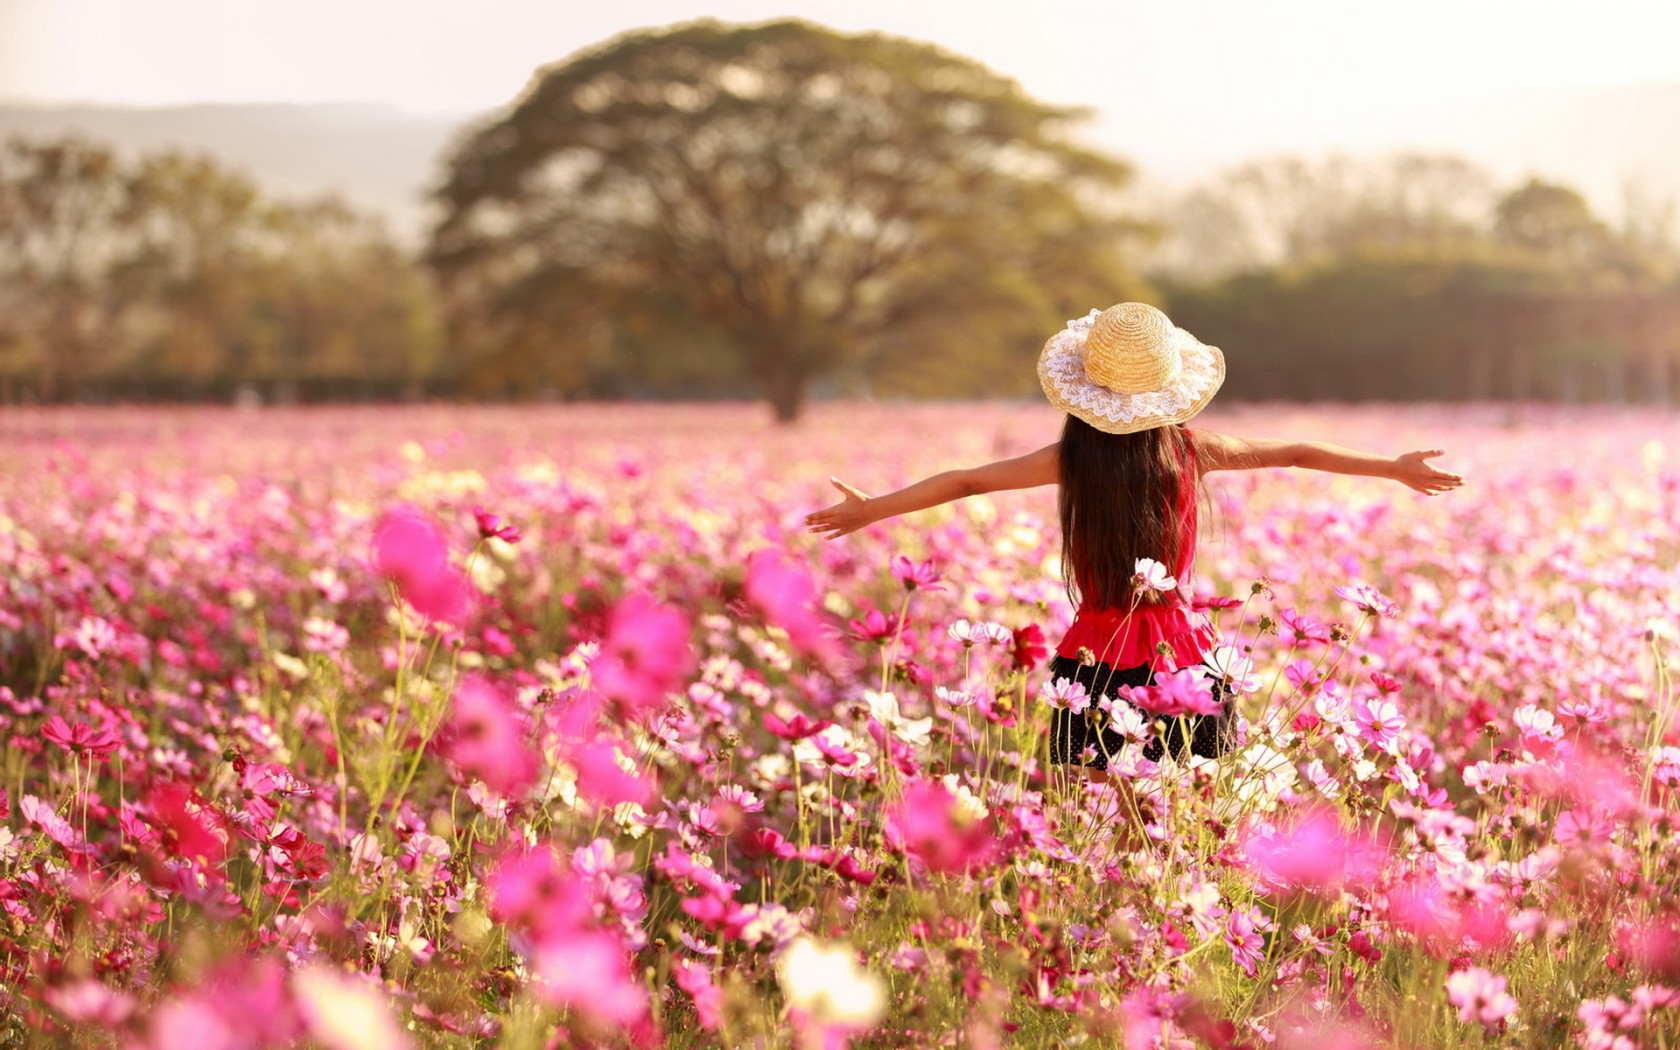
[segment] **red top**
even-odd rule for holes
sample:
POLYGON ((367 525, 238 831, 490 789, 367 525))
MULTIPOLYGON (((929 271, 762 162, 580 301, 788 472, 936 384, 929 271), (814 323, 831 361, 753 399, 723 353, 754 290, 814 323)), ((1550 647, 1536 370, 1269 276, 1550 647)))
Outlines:
POLYGON ((1081 646, 1092 651, 1099 660, 1118 670, 1148 663, 1159 669, 1157 644, 1164 641, 1171 647, 1176 666, 1183 667, 1198 663, 1218 642, 1217 632, 1204 615, 1191 609, 1187 593, 1188 575, 1193 560, 1197 530, 1197 511, 1194 494, 1195 462, 1193 441, 1187 441, 1183 480, 1180 488, 1179 519, 1182 527, 1178 564, 1172 569, 1180 587, 1168 593, 1169 601, 1161 604, 1140 604, 1133 608, 1095 607, 1082 603, 1056 650, 1057 654, 1077 660, 1081 646))

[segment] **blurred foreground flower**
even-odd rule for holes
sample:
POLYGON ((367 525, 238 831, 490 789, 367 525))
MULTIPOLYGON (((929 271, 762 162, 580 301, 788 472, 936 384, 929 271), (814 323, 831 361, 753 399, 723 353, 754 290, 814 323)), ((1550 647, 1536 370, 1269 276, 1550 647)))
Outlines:
POLYGON ((424 617, 458 623, 472 607, 471 588, 465 574, 449 562, 447 543, 440 529, 416 509, 404 506, 386 512, 376 526, 373 546, 375 565, 380 574, 395 582, 403 599, 424 617))
POLYGON ((1449 1003, 1458 1008, 1459 1019, 1466 1023, 1479 1023, 1488 1031, 1495 1030, 1516 1011, 1518 1003, 1506 992, 1507 982, 1505 977, 1495 975, 1484 969, 1476 967, 1448 975, 1445 983, 1449 1003))
POLYGON ((372 980, 326 965, 315 965, 294 974, 292 983, 300 1013, 313 1037, 330 1050, 401 1050, 413 1044, 393 1017, 386 997, 372 980))
POLYGON ((1274 827, 1249 826, 1242 836, 1241 848, 1250 868, 1272 883, 1284 888, 1334 896, 1345 886, 1368 883, 1381 873, 1384 851, 1368 833, 1346 831, 1336 813, 1325 806, 1313 806, 1274 827))
POLYGON ((976 817, 970 807, 965 805, 940 781, 913 780, 906 783, 901 797, 889 807, 884 828, 885 839, 889 847, 915 857, 932 872, 958 873, 989 865, 998 858, 999 846, 988 819, 976 817))
POLYGON ((857 962, 855 950, 845 941, 824 945, 802 935, 793 941, 775 962, 778 978, 790 1007, 801 1011, 819 1024, 861 1029, 872 1025, 884 1015, 886 991, 881 981, 857 962))
POLYGON ((599 653, 589 666, 594 688, 615 703, 626 718, 635 719, 662 706, 667 695, 678 687, 696 662, 689 641, 689 621, 680 611, 661 605, 641 593, 630 593, 613 608, 599 653))
POLYGON ((745 585, 746 599, 761 611, 767 622, 783 629, 794 646, 807 655, 827 659, 837 652, 835 637, 817 610, 817 586, 809 573, 771 550, 761 550, 748 557, 745 585))
POLYGON ((500 796, 516 796, 531 784, 538 772, 538 759, 526 742, 526 730, 518 713, 500 689, 482 676, 468 675, 457 685, 451 698, 451 707, 440 749, 447 759, 467 777, 477 777, 500 796))

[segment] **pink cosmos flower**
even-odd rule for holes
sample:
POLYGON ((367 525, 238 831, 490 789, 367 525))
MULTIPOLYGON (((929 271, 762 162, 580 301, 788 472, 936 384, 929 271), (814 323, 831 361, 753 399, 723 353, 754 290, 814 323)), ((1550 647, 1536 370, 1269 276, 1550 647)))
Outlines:
POLYGON ((707 1031, 716 1031, 722 1019, 723 991, 713 983, 708 968, 685 958, 678 958, 673 971, 676 983, 694 1002, 697 1018, 702 1028, 707 1031))
POLYGON ((1449 975, 1445 983, 1449 1003, 1458 1008, 1459 1019, 1466 1023, 1478 1023, 1490 1032, 1499 1028, 1517 1009, 1517 1001, 1507 993, 1507 979, 1475 966, 1449 975))
POLYGON ((217 814, 190 786, 174 782, 164 782, 154 785, 147 798, 148 820, 158 833, 160 843, 168 855, 197 861, 213 866, 219 865, 226 856, 228 848, 228 832, 217 814))
POLYGON ((90 978, 82 978, 47 988, 42 995, 49 1006, 72 1021, 95 1024, 104 1027, 115 1027, 123 1023, 135 1010, 137 1002, 132 995, 109 987, 97 980, 90 978))
POLYGON ((1115 691, 1122 697, 1143 710, 1170 718, 1185 715, 1217 715, 1220 709, 1220 702, 1214 697, 1211 683, 1198 668, 1185 668, 1157 675, 1152 686, 1124 686, 1115 691))
POLYGON ((794 646, 805 654, 827 659, 837 651, 834 636, 817 610, 817 587, 811 575, 771 550, 760 550, 748 558, 744 590, 747 600, 760 610, 768 622, 785 630, 794 646))
POLYGON ((851 637, 855 640, 880 644, 889 641, 897 635, 899 628, 899 621, 897 615, 885 613, 878 609, 872 609, 861 619, 850 619, 848 623, 851 637))
POLYGON ((1347 600, 1366 613, 1381 617, 1397 617, 1400 611, 1397 605, 1370 585, 1360 582, 1354 582, 1347 585, 1336 587, 1335 593, 1347 600))
POLYGON ((499 516, 488 512, 481 507, 474 505, 473 512, 480 537, 484 539, 497 538, 509 544, 517 544, 521 538, 520 530, 514 525, 502 526, 499 516))
POLYGON ((395 582, 403 599, 424 617, 458 623, 470 610, 472 605, 471 588, 463 573, 449 562, 447 543, 440 529, 415 508, 404 506, 386 512, 376 525, 373 545, 375 566, 380 573, 395 582))
POLYGON ((1279 611, 1278 619, 1284 630, 1280 636, 1287 640, 1296 644, 1308 643, 1325 644, 1330 641, 1330 634, 1322 622, 1312 616, 1297 612, 1294 608, 1287 608, 1279 611))
POLYGON ((667 695, 679 687, 696 662, 689 640, 690 625, 680 611, 661 605, 642 593, 632 593, 621 600, 612 610, 598 656, 590 663, 590 674, 596 690, 614 702, 625 718, 638 719, 664 705, 667 695))
POLYGON ((1456 950, 1467 937, 1483 949, 1497 948, 1508 942, 1511 935, 1508 912, 1502 905, 1475 901, 1461 902, 1450 898, 1440 884, 1432 879, 1421 877, 1388 889, 1386 918, 1396 926, 1417 936, 1426 948, 1440 956, 1456 950))
POLYGON ((888 808, 884 825, 885 837, 889 847, 917 858, 932 872, 964 872, 989 865, 1000 856, 999 844, 993 835, 990 818, 975 816, 959 809, 956 797, 939 781, 915 779, 905 782, 902 796, 888 808))
POLYGON ((53 841, 71 853, 89 853, 90 849, 77 830, 67 821, 56 813, 51 805, 32 795, 24 794, 19 799, 19 810, 24 819, 37 826, 53 841))
POLYGON ((449 762, 468 777, 476 777, 500 795, 511 796, 520 794, 535 780, 539 766, 538 759, 526 742, 526 726, 512 703, 496 685, 479 675, 469 675, 461 680, 451 696, 448 720, 439 740, 440 749, 449 762))
POLYGON ((1083 684, 1074 679, 1052 679, 1043 683, 1039 690, 1039 695, 1052 709, 1064 709, 1077 713, 1083 711, 1091 705, 1091 697, 1083 684))
POLYGON ((621 749, 621 742, 612 737, 605 736, 566 747, 563 758, 577 771, 577 789, 583 796, 600 805, 612 806, 625 802, 633 802, 645 806, 651 804, 658 795, 653 781, 637 772, 624 770, 619 764, 615 754, 621 749))
POLYGON ((1367 832, 1345 830, 1335 811, 1323 806, 1311 806, 1297 815, 1283 828, 1265 831, 1252 824, 1241 836, 1241 850, 1251 867, 1273 882, 1317 893, 1334 894, 1345 886, 1367 883, 1381 873, 1382 849, 1367 832))
POLYGON ((1632 920, 1621 923, 1616 927, 1614 940, 1617 950, 1647 972, 1661 980, 1670 983, 1680 982, 1680 920, 1674 913, 1658 915, 1648 920, 1632 920))
POLYGON ((1228 917, 1225 932, 1225 940, 1231 950, 1233 959, 1246 975, 1252 978, 1256 976, 1258 967, 1264 956, 1264 936, 1257 931, 1255 920, 1260 914, 1256 908, 1233 908, 1228 917))
POLYGON ((629 953, 614 934, 599 928, 574 928, 552 933, 535 947, 530 963, 534 974, 533 988, 538 997, 552 1005, 573 1008, 599 1021, 620 1028, 630 1028, 644 1021, 650 1008, 647 990, 632 972, 629 953))
POLYGON ((805 714, 797 712, 790 718, 784 721, 772 712, 766 711, 764 717, 765 727, 774 735, 785 740, 801 740, 816 734, 835 723, 828 720, 811 720, 805 714))
POLYGON ((586 881, 561 862, 551 848, 541 846, 517 846, 506 851, 492 865, 485 880, 492 918, 510 924, 537 941, 582 926, 593 917, 586 881))
POLYGON ((79 722, 69 726, 61 716, 53 714, 41 728, 41 735, 70 753, 91 755, 103 759, 117 748, 119 740, 109 729, 97 729, 91 725, 79 722))
POLYGON ((1385 749, 1398 740, 1400 732, 1406 728, 1406 721, 1393 702, 1385 699, 1375 699, 1356 703, 1353 706, 1355 720, 1362 730, 1364 739, 1374 747, 1385 749))
POLYGON ((893 574, 907 590, 940 590, 941 576, 931 561, 914 562, 905 555, 893 555, 890 565, 893 574))

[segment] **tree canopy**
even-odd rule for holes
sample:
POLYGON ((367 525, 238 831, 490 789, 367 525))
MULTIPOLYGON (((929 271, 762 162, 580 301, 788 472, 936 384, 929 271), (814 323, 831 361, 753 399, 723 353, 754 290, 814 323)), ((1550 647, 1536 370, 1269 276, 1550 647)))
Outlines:
POLYGON ((647 376, 733 376, 755 383, 783 421, 795 418, 814 382, 826 378, 854 391, 877 375, 914 389, 919 375, 947 396, 1024 393, 1035 385, 1031 364, 1043 337, 1075 312, 1140 294, 1126 255, 1146 227, 1126 217, 1116 201, 1130 174, 1125 163, 1079 145, 1067 136, 1089 111, 1034 101, 1014 82, 970 60, 926 44, 882 35, 845 35, 795 20, 739 27, 705 21, 624 36, 539 72, 515 106, 464 138, 436 195, 443 211, 427 255, 444 283, 457 351, 472 355, 470 371, 577 393, 638 393, 647 376))

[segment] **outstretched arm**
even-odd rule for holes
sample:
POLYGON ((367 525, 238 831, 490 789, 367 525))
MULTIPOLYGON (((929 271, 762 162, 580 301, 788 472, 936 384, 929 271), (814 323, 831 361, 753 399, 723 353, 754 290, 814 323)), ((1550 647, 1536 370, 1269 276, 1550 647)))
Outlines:
POLYGON ((1323 442, 1240 438, 1205 430, 1196 432, 1197 450, 1203 471, 1254 469, 1264 467, 1296 467, 1348 474, 1388 478, 1430 495, 1461 487, 1463 476, 1438 469, 1424 461, 1444 454, 1444 450, 1436 449, 1408 452, 1396 457, 1386 457, 1323 442))
POLYGON ((1017 458, 994 462, 979 467, 942 472, 880 497, 870 497, 833 477, 830 481, 845 497, 841 502, 806 515, 808 531, 824 534, 828 540, 849 533, 881 519, 924 509, 967 496, 999 490, 1032 487, 1057 482, 1059 467, 1059 442, 1017 458))

